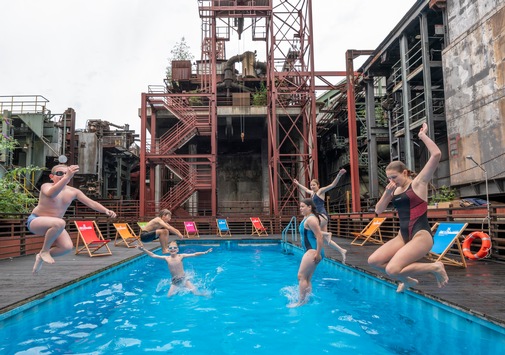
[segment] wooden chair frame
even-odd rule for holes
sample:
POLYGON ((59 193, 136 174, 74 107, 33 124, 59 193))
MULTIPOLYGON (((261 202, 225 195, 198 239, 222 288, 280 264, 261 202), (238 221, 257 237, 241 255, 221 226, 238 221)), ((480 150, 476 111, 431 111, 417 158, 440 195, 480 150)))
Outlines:
POLYGON ((466 268, 467 266, 461 243, 459 239, 469 223, 459 222, 436 222, 432 229, 434 244, 427 257, 429 260, 438 261, 442 261, 444 264, 466 268), (446 256, 447 253, 455 243, 461 260, 462 261, 446 256))
POLYGON ((366 227, 360 232, 350 232, 355 237, 351 244, 352 245, 362 246, 369 241, 376 244, 384 244, 381 233, 380 228, 383 223, 386 219, 386 218, 377 217, 372 219, 366 227), (357 242, 360 238, 364 239, 362 243, 357 242), (378 238, 375 237, 375 234, 378 234, 378 238))
POLYGON ((232 236, 231 231, 228 224, 227 219, 216 219, 217 228, 218 236, 222 237, 229 236, 231 237, 232 236), (224 224, 225 228, 221 228, 224 224))
POLYGON ((266 229, 263 225, 259 217, 250 217, 250 218, 252 225, 252 231, 251 235, 264 236, 268 236, 267 230, 266 229))
POLYGON ((196 223, 193 221, 185 221, 184 224, 184 232, 183 237, 185 237, 189 238, 192 236, 200 238, 196 223), (188 228, 193 228, 189 230, 188 229, 188 228))
POLYGON ((128 223, 113 223, 116 230, 116 233, 114 243, 115 246, 122 245, 124 244, 127 248, 134 248, 138 246, 144 246, 140 238, 140 234, 136 235, 135 233, 128 223))
POLYGON ((75 253, 76 255, 86 251, 90 257, 112 255, 112 253, 108 245, 108 243, 112 241, 109 239, 104 239, 102 234, 95 221, 74 221, 78 232, 75 253), (84 231, 90 229, 87 227, 92 227, 94 236, 87 235, 84 231), (101 253, 97 252, 103 248, 107 249, 101 253), (80 248, 81 240, 83 245, 80 248))

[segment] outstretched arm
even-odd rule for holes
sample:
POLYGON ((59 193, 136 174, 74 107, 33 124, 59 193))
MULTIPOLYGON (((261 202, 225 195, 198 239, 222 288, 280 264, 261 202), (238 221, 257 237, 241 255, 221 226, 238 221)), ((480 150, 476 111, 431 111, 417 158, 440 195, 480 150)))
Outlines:
POLYGON ((204 252, 197 252, 189 254, 178 254, 184 257, 194 257, 204 255, 208 253, 212 252, 213 249, 211 248, 206 251, 204 252))
POLYGON ((76 197, 78 200, 87 206, 99 212, 105 213, 108 217, 115 218, 117 214, 113 211, 108 209, 99 203, 91 199, 85 195, 82 191, 78 190, 76 197))
POLYGON ((137 246, 137 248, 145 253, 149 256, 156 259, 163 259, 163 261, 166 257, 165 256, 161 256, 157 255, 146 249, 142 246, 137 246))
POLYGON ((317 193, 323 195, 328 191, 336 187, 342 175, 343 176, 346 172, 346 170, 345 169, 341 169, 331 184, 320 188, 317 193))
POLYGON ((312 194, 313 191, 299 183, 297 179, 293 179, 293 182, 300 187, 300 189, 307 193, 312 194))

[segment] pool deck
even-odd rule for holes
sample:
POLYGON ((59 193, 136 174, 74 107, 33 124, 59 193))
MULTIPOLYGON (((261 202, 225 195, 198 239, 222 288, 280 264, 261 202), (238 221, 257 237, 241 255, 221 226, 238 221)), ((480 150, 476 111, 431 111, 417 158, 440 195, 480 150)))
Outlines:
MULTIPOLYGON (((33 276, 31 272, 35 258, 34 255, 4 260, 0 260, 0 314, 10 311, 29 302, 39 299, 56 290, 111 267, 120 264, 137 257, 141 253, 138 249, 111 245, 112 255, 92 258, 84 254, 76 255, 72 253, 57 258, 54 265, 43 265, 42 269, 38 275, 33 276)), ((412 291, 486 319, 500 326, 505 327, 505 303, 503 299, 505 292, 505 263, 486 260, 467 261, 468 265, 466 269, 453 266, 445 266, 449 277, 449 284, 443 288, 438 288, 434 278, 430 275, 419 277, 420 283, 412 291)), ((350 246, 351 239, 339 238, 332 239, 347 250, 347 266, 356 268, 366 273, 378 276, 383 279, 388 280, 367 265, 367 257, 379 246, 372 244, 367 244, 363 246, 350 246)), ((327 256, 339 261, 340 257, 339 253, 327 247, 326 252, 327 256)), ((248 236, 228 238, 232 240, 255 239, 265 239, 265 237, 255 238, 248 236)), ((144 245, 149 249, 155 249, 159 247, 159 243, 155 241, 144 245)), ((279 235, 266 237, 270 239, 280 239, 279 235)), ((205 241, 207 237, 201 236, 200 241, 205 241)), ((207 239, 217 240, 213 235, 207 239)))

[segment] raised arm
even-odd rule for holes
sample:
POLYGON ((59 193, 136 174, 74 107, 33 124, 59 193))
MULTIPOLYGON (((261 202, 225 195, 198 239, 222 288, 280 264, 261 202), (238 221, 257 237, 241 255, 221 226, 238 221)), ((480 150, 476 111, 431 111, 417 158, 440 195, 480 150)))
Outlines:
POLYGON ((324 187, 322 187, 318 190, 318 194, 324 194, 328 191, 336 187, 340 179, 346 172, 346 170, 345 169, 341 169, 331 184, 324 187))
POLYGON ((47 197, 52 198, 56 197, 67 185, 69 182, 73 177, 75 173, 79 171, 79 167, 77 165, 73 165, 68 167, 66 174, 57 182, 51 185, 49 184, 45 186, 50 186, 49 188, 45 188, 40 191, 47 196, 47 197))
POLYGON ((430 156, 427 162, 423 168, 414 180, 423 183, 427 185, 432 178, 434 173, 438 166, 439 162, 441 158, 441 151, 434 141, 429 138, 427 134, 428 130, 428 127, 426 123, 423 123, 418 135, 419 139, 421 139, 427 148, 430 154, 430 156))
POLYGON ((294 183, 299 186, 300 189, 307 193, 312 194, 313 191, 299 183, 297 179, 293 179, 293 183, 294 183))

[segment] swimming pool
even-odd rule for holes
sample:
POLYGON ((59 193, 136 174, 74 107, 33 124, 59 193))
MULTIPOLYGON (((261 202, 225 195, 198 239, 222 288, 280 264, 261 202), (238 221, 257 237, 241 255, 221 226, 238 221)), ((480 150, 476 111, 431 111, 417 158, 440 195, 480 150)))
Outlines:
MULTIPOLYGON (((431 354, 445 352, 453 354, 474 353, 497 353, 502 351, 505 337, 505 329, 411 293, 397 294, 391 285, 337 263, 324 262, 317 268, 313 281, 314 295, 308 305, 293 309, 285 307, 297 296, 296 274, 301 254, 299 249, 289 247, 293 254, 283 253, 279 243, 255 244, 232 241, 223 241, 212 245, 214 252, 200 257, 185 259, 185 268, 201 291, 209 293, 208 298, 185 294, 167 298, 170 276, 165 262, 144 256, 78 285, 67 291, 1 321, 1 354, 132 354, 148 352, 195 354, 304 353, 375 354, 431 354)), ((181 252, 204 251, 209 245, 181 245, 181 252)))

